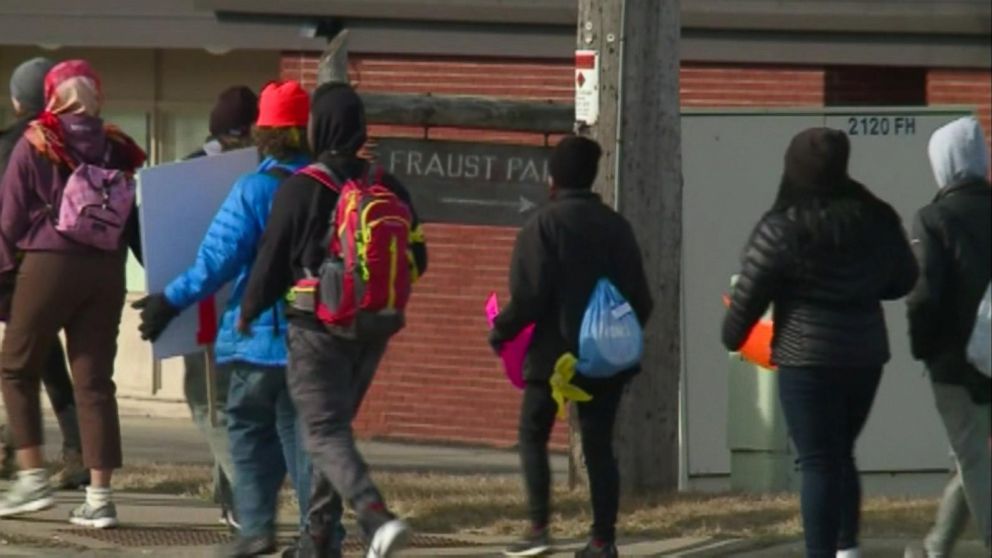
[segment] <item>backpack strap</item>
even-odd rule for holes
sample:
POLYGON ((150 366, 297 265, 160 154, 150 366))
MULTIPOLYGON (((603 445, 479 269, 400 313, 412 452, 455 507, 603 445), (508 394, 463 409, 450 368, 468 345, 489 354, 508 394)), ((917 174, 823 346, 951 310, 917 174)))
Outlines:
POLYGON ((335 174, 332 169, 321 163, 314 163, 299 170, 296 174, 302 175, 312 179, 318 182, 339 195, 342 189, 341 182, 335 174))

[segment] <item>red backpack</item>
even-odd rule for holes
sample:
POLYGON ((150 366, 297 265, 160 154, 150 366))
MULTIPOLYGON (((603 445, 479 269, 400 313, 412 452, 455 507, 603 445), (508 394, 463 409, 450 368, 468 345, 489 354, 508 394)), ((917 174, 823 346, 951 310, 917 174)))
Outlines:
POLYGON ((301 280, 294 289, 296 295, 312 292, 313 311, 332 333, 347 338, 364 340, 389 338, 405 326, 404 313, 416 275, 410 248, 413 217, 410 208, 390 189, 381 183, 385 171, 380 167, 370 165, 368 175, 343 181, 338 180, 327 166, 317 163, 298 171, 340 194, 331 218, 327 238, 327 254, 316 277, 301 280))

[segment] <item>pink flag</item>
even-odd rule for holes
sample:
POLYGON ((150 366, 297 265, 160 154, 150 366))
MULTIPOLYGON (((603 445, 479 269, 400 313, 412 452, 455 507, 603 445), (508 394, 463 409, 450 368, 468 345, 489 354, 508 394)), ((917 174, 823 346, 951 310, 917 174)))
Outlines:
MULTIPOLYGON (((519 389, 523 389, 525 384, 523 374, 524 361, 533 335, 534 324, 529 324, 513 340, 503 343, 500 354, 506 375, 511 384, 519 389)), ((486 303, 485 309, 490 329, 494 326, 494 321, 499 312, 499 305, 496 293, 490 293, 486 303)))

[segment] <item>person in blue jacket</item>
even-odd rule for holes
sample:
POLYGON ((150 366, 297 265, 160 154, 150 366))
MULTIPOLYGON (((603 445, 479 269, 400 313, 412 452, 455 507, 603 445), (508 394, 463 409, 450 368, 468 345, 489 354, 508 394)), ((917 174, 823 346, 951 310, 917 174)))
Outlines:
POLYGON ((241 527, 238 538, 224 550, 224 556, 243 557, 273 553, 276 548, 276 514, 279 488, 288 472, 299 497, 302 525, 306 525, 311 466, 298 437, 296 411, 288 393, 285 372, 287 356, 283 302, 279 302, 251 323, 249 335, 235 329, 241 313, 241 300, 269 214, 273 198, 282 180, 310 162, 305 133, 309 109, 309 96, 296 81, 269 83, 260 94, 258 119, 252 133, 263 159, 256 171, 239 178, 208 229, 193 265, 166 287, 164 293, 150 295, 134 304, 141 310, 141 334, 144 339, 155 340, 175 317, 184 309, 218 292, 224 285, 233 281, 231 296, 221 316, 215 347, 215 360, 230 376, 227 403, 228 432, 235 473, 234 502, 241 527))

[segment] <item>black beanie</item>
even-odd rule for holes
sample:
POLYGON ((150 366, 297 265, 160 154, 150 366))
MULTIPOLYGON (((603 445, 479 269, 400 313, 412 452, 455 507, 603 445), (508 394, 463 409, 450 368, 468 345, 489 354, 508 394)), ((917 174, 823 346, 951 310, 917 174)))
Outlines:
POLYGON ((211 136, 216 137, 230 136, 239 137, 247 137, 258 116, 258 98, 252 90, 244 86, 233 86, 223 91, 218 97, 216 104, 210 114, 209 127, 211 136))
POLYGON ((797 188, 826 192, 839 186, 847 181, 850 150, 850 143, 846 134, 838 130, 822 127, 808 129, 795 136, 788 147, 785 157, 785 177, 797 188))
POLYGON ((550 172, 556 186, 561 189, 572 189, 581 190, 591 188, 598 172, 598 164, 602 151, 598 143, 588 138, 573 135, 566 137, 559 142, 553 150, 550 159, 550 172))

